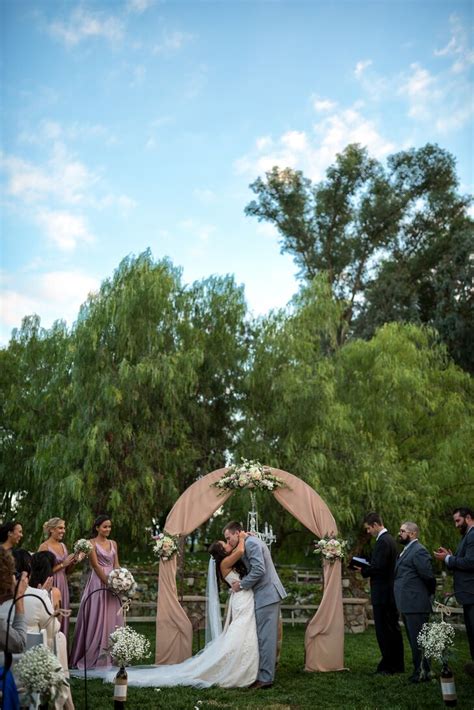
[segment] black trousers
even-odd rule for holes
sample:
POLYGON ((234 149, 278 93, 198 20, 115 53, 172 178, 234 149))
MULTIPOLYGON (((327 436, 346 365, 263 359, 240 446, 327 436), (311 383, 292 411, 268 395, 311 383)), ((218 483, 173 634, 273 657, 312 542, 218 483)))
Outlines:
POLYGON ((424 623, 428 622, 430 614, 428 612, 424 613, 416 613, 402 614, 403 620, 411 649, 414 669, 414 676, 419 676, 422 669, 427 674, 430 670, 430 665, 427 659, 423 658, 421 649, 419 647, 417 637, 424 623))
POLYGON ((391 673, 400 673, 404 671, 404 661, 403 640, 399 625, 399 616, 398 611, 394 602, 382 604, 373 604, 373 611, 376 636, 382 657, 376 670, 391 673))
POLYGON ((463 605, 464 619, 467 634, 470 650, 471 659, 474 660, 474 604, 470 604, 466 605, 463 605))

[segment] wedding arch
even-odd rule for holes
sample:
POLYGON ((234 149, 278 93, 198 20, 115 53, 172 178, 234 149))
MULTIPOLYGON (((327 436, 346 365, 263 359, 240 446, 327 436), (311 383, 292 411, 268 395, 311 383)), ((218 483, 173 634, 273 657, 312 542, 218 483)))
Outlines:
MULTIPOLYGON (((324 560, 323 565, 324 588, 322 600, 316 613, 307 626, 305 636, 305 671, 335 671, 344 669, 344 626, 340 562, 331 564, 324 560)), ((178 600, 176 580, 177 562, 176 555, 166 561, 160 559, 156 630, 156 664, 178 664, 192 655, 192 624, 178 600)), ((207 521, 220 506, 232 495, 233 491, 217 489, 211 485, 218 481, 230 469, 224 468, 211 472, 190 486, 179 498, 168 515, 165 525, 166 532, 172 535, 187 536, 207 521)), ((270 472, 287 484, 270 492, 278 502, 317 537, 322 537, 329 532, 337 533, 336 523, 328 507, 319 495, 307 484, 292 474, 282 470, 270 468, 270 472)))

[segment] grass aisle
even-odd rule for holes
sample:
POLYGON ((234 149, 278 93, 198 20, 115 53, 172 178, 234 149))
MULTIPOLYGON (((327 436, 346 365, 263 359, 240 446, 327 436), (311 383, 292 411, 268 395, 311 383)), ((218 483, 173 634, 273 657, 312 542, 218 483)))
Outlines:
MULTIPOLYGON (((306 710, 310 708, 356 710, 420 710, 444 708, 438 679, 415 686, 408 684, 408 676, 411 672, 411 661, 407 642, 405 646, 406 674, 401 676, 383 677, 370 675, 376 666, 379 656, 374 631, 370 630, 362 635, 345 635, 345 658, 349 672, 317 674, 303 672, 303 648, 304 628, 285 628, 281 662, 275 685, 272 689, 259 691, 211 689, 207 690, 198 690, 190 688, 165 688, 161 690, 129 688, 127 702, 123 710, 217 710, 221 709, 238 710, 261 708, 268 710, 306 710)), ((457 632, 456 637, 456 655, 452 661, 458 696, 458 710, 474 710, 474 681, 464 674, 462 667, 469 659, 468 645, 465 633, 457 632)), ((113 707, 113 686, 97 681, 88 681, 88 710, 105 710, 113 707)), ((72 689, 76 710, 84 708, 84 682, 73 678, 72 689)), ((146 634, 154 647, 154 625, 136 625, 136 629, 146 634)))

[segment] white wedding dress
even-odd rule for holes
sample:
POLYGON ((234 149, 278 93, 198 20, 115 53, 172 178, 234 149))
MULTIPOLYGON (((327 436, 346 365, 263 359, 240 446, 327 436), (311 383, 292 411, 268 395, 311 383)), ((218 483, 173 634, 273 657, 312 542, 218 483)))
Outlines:
MULTIPOLYGON (((192 686, 198 688, 207 688, 213 685, 229 688, 246 687, 252 684, 257 678, 259 658, 253 595, 253 590, 243 590, 230 594, 230 623, 226 624, 223 632, 208 644, 196 655, 178 664, 155 666, 135 666, 127 668, 128 685, 136 687, 192 686)), ((105 682, 114 682, 116 671, 101 674, 105 682)), ((232 571, 225 577, 229 584, 240 579, 236 572, 232 571)), ((99 677, 95 671, 88 671, 88 678, 99 677)))

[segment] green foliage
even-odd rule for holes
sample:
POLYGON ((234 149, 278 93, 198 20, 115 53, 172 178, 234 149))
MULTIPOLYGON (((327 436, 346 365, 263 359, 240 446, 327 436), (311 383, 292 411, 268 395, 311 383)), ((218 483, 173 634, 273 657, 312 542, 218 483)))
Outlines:
POLYGON ((435 327, 458 363, 467 370, 474 371, 474 362, 471 344, 474 312, 472 291, 473 265, 473 222, 468 213, 470 198, 458 195, 454 158, 436 145, 428 144, 421 148, 397 153, 389 158, 385 167, 369 157, 366 149, 352 143, 336 159, 335 164, 328 169, 324 181, 314 185, 298 171, 274 168, 250 185, 257 198, 246 207, 246 214, 273 223, 281 235, 281 250, 293 256, 302 278, 309 281, 322 272, 326 272, 334 296, 343 303, 340 339, 351 332, 363 337, 371 337, 380 325, 392 321, 409 321, 435 327))

